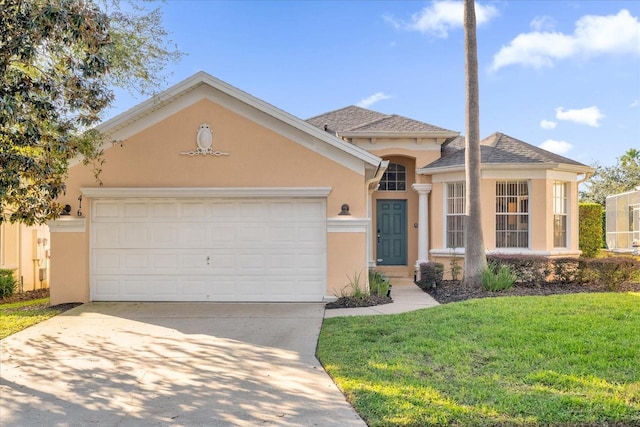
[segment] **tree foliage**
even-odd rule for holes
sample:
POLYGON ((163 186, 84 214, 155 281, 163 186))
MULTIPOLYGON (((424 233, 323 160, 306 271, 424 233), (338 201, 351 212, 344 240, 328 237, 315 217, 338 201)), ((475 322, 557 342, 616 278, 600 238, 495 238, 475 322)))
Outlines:
POLYGON ((605 206, 607 196, 633 190, 640 185, 640 150, 632 148, 619 158, 616 165, 608 167, 604 167, 595 163, 596 171, 585 183, 585 189, 580 192, 580 201, 596 203, 605 206))
POLYGON ((70 160, 79 157, 88 163, 100 158, 100 136, 92 127, 101 120, 100 114, 113 102, 112 87, 119 86, 147 93, 162 83, 162 71, 167 62, 178 58, 181 53, 168 47, 159 9, 148 11, 134 3, 125 9, 116 1, 97 3, 85 0, 0 0, 0 221, 23 222, 27 224, 41 223, 58 215, 61 208, 55 200, 64 190, 64 184, 70 160))

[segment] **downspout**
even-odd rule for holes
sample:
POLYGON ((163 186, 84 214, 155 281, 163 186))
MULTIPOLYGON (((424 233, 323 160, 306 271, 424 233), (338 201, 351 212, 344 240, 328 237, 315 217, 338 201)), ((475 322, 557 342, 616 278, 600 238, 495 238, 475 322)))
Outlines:
POLYGON ((577 180, 577 184, 579 185, 587 180, 592 176, 593 176, 593 172, 585 172, 584 177, 581 179, 577 180))
POLYGON ((373 178, 366 181, 366 190, 367 216, 369 220, 366 236, 367 241, 366 248, 366 259, 370 269, 374 268, 376 264, 373 258, 373 236, 372 199, 372 195, 376 190, 381 179, 389 164, 389 160, 382 160, 378 166, 373 178))

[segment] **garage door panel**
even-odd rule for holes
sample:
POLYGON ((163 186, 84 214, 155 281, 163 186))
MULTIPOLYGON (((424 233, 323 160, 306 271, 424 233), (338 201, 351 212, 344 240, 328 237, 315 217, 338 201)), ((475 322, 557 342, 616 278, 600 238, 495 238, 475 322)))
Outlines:
POLYGON ((93 200, 91 229, 92 249, 92 300, 188 301, 321 301, 326 289, 326 216, 325 199, 283 199, 261 200, 211 199, 196 200, 164 199, 120 200, 93 200))

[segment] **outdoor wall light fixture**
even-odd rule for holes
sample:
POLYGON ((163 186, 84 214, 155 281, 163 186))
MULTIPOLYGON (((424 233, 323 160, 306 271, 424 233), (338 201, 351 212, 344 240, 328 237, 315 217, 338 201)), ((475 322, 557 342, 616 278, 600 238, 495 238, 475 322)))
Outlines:
POLYGON ((343 204, 341 207, 341 212, 337 215, 351 215, 349 211, 349 205, 347 204, 343 204))
POLYGON ((82 210, 82 205, 81 207, 83 197, 81 194, 78 198, 79 203, 79 207, 77 212, 77 216, 80 217, 83 215, 82 210))

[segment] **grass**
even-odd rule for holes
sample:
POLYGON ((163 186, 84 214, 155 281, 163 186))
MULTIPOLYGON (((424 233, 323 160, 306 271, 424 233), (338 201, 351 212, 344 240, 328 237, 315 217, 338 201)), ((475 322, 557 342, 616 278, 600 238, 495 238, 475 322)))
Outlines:
POLYGON ((49 308, 49 298, 38 299, 11 303, 0 304, 0 340, 6 337, 59 314, 65 310, 60 308, 49 308))
POLYGON ((327 370, 369 426, 418 426, 441 425, 470 426, 615 426, 640 425, 640 293, 563 294, 545 297, 511 297, 470 300, 392 316, 349 317, 325 319, 318 346, 318 356, 327 370))

